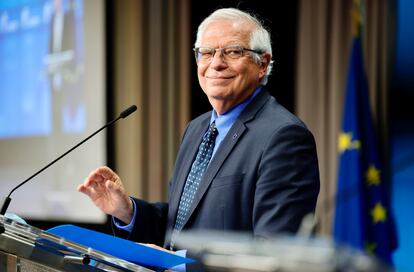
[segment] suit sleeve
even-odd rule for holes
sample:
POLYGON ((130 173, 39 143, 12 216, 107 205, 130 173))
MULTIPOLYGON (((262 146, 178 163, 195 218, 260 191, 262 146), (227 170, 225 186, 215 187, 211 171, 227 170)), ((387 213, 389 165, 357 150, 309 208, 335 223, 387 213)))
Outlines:
MULTIPOLYGON (((112 228, 115 235, 122 238, 142 243, 150 243, 158 245, 162 247, 164 244, 166 233, 168 218, 168 203, 161 202, 155 203, 150 203, 146 201, 132 197, 131 199, 134 201, 136 209, 136 219, 131 232, 126 231, 115 227, 112 228)), ((187 125, 183 134, 181 141, 181 143, 188 130, 189 125, 187 125)), ((171 191, 172 181, 169 181, 169 192, 171 191)))
POLYGON ((149 203, 140 199, 132 198, 136 206, 136 219, 135 223, 131 232, 129 232, 113 227, 114 234, 120 237, 137 242, 144 243, 150 243, 158 245, 162 247, 164 243, 167 222, 168 204, 166 203, 149 203))
POLYGON ((300 125, 289 125, 281 128, 274 132, 272 136, 264 147, 262 158, 259 165, 258 178, 256 185, 253 214, 254 234, 257 236, 268 237, 276 233, 285 232, 292 233, 297 232, 304 216, 314 212, 319 191, 319 173, 315 142, 313 137, 309 130, 300 125))

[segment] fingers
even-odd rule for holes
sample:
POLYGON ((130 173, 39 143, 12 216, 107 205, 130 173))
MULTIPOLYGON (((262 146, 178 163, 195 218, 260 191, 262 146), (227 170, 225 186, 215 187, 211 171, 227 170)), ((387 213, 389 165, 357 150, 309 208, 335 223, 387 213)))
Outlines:
POLYGON ((95 170, 91 172, 87 178, 85 179, 84 184, 86 186, 90 186, 94 184, 94 183, 101 184, 105 183, 107 180, 111 180, 112 182, 116 182, 119 178, 110 168, 106 167, 100 167, 95 170))
POLYGON ((86 193, 87 189, 85 185, 84 184, 80 184, 79 186, 78 184, 77 191, 79 192, 86 193))
POLYGON ((105 184, 104 184, 107 189, 110 190, 114 190, 118 189, 119 186, 115 186, 117 185, 112 181, 110 180, 106 180, 105 184))
POLYGON ((94 193, 105 190, 112 190, 116 189, 121 186, 122 188, 121 182, 119 178, 109 167, 104 166, 96 169, 90 173, 83 183, 78 186, 77 189, 80 192, 86 194, 90 196, 94 193))
POLYGON ((89 175, 85 180, 84 185, 86 186, 90 186, 94 183, 101 183, 105 181, 106 180, 104 176, 103 174, 102 176, 102 172, 107 170, 103 170, 103 168, 97 168, 96 170, 92 171, 89 175))
POLYGON ((77 186, 78 191, 85 194, 92 200, 95 205, 105 213, 112 215, 127 223, 131 221, 133 212, 133 205, 124 188, 118 175, 109 168, 105 166, 104 167, 100 167, 91 172, 81 185, 77 186))
POLYGON ((96 190, 94 185, 84 186, 86 185, 82 184, 77 187, 77 191, 85 194, 91 198, 91 199, 95 199, 95 195, 97 194, 97 190, 96 190))
POLYGON ((119 179, 119 177, 115 174, 116 173, 109 168, 110 167, 104 166, 103 167, 99 167, 96 171, 98 173, 105 179, 110 180, 114 180, 114 181, 119 179))

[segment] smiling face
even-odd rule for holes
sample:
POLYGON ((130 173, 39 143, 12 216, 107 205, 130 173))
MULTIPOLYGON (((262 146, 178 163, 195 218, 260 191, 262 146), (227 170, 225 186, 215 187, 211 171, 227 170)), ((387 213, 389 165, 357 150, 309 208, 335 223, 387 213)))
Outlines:
MULTIPOLYGON (((250 52, 245 51, 243 56, 237 60, 225 61, 218 50, 210 63, 204 64, 198 63, 198 77, 200 85, 207 96, 212 106, 219 115, 224 113, 250 96, 259 85, 261 80, 264 76, 271 57, 269 53, 262 54, 264 60, 259 63, 255 61, 250 52)), ((250 36, 255 27, 250 24, 223 20, 212 22, 207 26, 200 41, 200 47, 219 48, 223 48, 229 46, 240 46, 244 48, 249 48, 250 36)))

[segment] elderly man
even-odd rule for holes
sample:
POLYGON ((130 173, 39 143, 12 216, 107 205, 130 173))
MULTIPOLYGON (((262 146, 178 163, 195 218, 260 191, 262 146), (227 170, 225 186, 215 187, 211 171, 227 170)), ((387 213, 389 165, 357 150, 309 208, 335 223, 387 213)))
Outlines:
POLYGON ((87 194, 102 211, 113 216, 116 235, 139 242, 156 244, 173 250, 175 239, 181 230, 196 229, 251 232, 255 236, 268 237, 281 232, 296 233, 304 216, 314 211, 319 190, 319 176, 317 156, 313 136, 302 122, 271 97, 264 86, 271 71, 272 55, 270 35, 256 18, 237 9, 227 8, 216 10, 199 25, 194 51, 198 69, 199 82, 213 109, 190 122, 185 130, 170 183, 168 203, 151 203, 128 196, 122 184, 120 177, 107 167, 101 167, 92 172, 78 188, 80 192, 87 194))

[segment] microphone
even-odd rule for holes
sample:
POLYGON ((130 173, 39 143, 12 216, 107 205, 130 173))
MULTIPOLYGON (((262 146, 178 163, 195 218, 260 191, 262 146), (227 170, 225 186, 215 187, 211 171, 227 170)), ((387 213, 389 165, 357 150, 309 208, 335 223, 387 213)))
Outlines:
POLYGON ((6 212, 11 200, 10 196, 14 191, 26 183, 45 170, 78 147, 91 138, 104 129, 118 121, 120 118, 124 119, 137 110, 137 106, 136 105, 132 105, 119 114, 119 116, 115 119, 109 122, 89 136, 67 151, 41 169, 31 176, 19 184, 11 190, 7 197, 4 197, 1 203, 1 208, 0 215, 5 215, 6 212))

